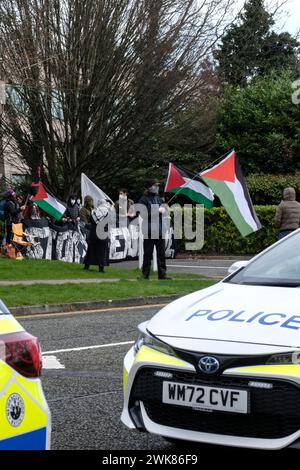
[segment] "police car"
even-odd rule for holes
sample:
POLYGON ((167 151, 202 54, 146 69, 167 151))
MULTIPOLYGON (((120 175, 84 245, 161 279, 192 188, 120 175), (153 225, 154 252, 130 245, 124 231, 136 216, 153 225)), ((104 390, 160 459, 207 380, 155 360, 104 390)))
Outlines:
POLYGON ((149 321, 139 325, 140 336, 124 359, 124 405, 121 419, 127 427, 163 436, 175 443, 186 441, 262 449, 300 448, 300 229, 247 262, 239 262, 231 267, 229 276, 222 281, 208 288, 183 297, 163 308, 149 321))
POLYGON ((42 365, 40 345, 37 339, 26 332, 10 313, 0 299, 0 450, 45 450, 50 448, 51 419, 49 409, 42 390, 40 376, 42 365))

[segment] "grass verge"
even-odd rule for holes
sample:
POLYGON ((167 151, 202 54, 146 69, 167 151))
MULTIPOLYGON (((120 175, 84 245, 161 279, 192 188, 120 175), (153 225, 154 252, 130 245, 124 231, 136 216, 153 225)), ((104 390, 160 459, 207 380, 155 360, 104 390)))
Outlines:
MULTIPOLYGON (((87 271, 83 270, 83 265, 75 263, 68 263, 61 261, 33 260, 25 259, 21 261, 13 260, 6 258, 0 258, 0 280, 10 280, 14 281, 23 280, 43 280, 80 279, 99 278, 99 273, 97 267, 92 267, 87 271)), ((118 267, 117 265, 111 264, 111 266, 105 268, 105 274, 100 274, 100 276, 110 279, 112 278, 125 279, 135 279, 140 274, 140 270, 136 269, 127 269, 118 267)), ((204 278, 205 276, 194 274, 180 273, 172 274, 172 278, 187 279, 204 278)), ((157 276, 152 274, 154 280, 157 276)))
POLYGON ((185 294, 208 287, 216 282, 212 280, 174 280, 168 281, 159 281, 155 280, 134 282, 122 280, 117 283, 93 284, 83 284, 43 285, 37 284, 30 286, 23 286, 19 285, 11 286, 0 286, 0 298, 10 307, 26 305, 68 303, 80 301, 86 301, 141 297, 166 295, 177 294, 185 294))

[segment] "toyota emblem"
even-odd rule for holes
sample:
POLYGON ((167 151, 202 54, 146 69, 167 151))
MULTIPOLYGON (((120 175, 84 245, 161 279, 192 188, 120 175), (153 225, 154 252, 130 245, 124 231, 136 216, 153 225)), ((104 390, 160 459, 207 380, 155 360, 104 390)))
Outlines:
POLYGON ((219 362, 216 358, 209 356, 205 356, 201 358, 199 362, 199 368, 203 373, 210 374, 217 372, 220 366, 219 362))

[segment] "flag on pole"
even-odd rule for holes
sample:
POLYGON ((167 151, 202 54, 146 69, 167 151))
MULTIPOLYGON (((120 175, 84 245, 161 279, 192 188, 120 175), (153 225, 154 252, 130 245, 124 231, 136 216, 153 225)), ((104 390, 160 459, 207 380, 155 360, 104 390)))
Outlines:
POLYGON ((180 167, 176 167, 173 163, 169 163, 169 169, 167 181, 165 187, 165 192, 169 192, 186 196, 196 203, 203 204, 207 208, 213 207, 214 194, 210 188, 206 184, 198 175, 194 174, 187 170, 180 167))
POLYGON ((219 198, 221 202, 243 237, 260 229, 261 224, 255 212, 245 180, 242 173, 241 168, 234 149, 230 154, 219 163, 211 168, 200 173, 201 176, 219 198))
POLYGON ((97 207, 99 206, 101 201, 106 200, 113 202, 109 196, 105 193, 95 184, 83 173, 81 175, 81 188, 82 200, 83 202, 86 195, 87 197, 87 195, 92 197, 94 202, 94 206, 97 207))
POLYGON ((56 198, 46 191, 41 181, 36 182, 38 183, 32 183, 32 187, 37 189, 37 194, 32 197, 32 201, 34 201, 40 209, 41 209, 56 220, 59 221, 62 217, 65 212, 66 208, 63 204, 59 202, 56 198))

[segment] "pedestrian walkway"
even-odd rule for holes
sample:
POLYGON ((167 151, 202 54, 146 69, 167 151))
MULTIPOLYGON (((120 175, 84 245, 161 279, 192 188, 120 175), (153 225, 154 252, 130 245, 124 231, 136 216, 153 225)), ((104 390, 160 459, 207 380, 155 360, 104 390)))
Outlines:
MULTIPOLYGON (((228 269, 234 262, 242 260, 248 260, 249 256, 242 257, 232 257, 224 258, 220 257, 200 258, 185 258, 179 257, 175 259, 167 259, 166 261, 168 274, 172 275, 172 273, 194 273, 194 274, 206 276, 217 279, 224 278, 228 273, 228 269)), ((138 260, 128 260, 110 264, 113 266, 117 266, 118 268, 133 269, 138 268, 138 260)))
POLYGON ((80 284, 103 283, 113 283, 121 281, 117 278, 91 278, 89 279, 63 279, 57 280, 53 279, 45 280, 26 280, 4 281, 0 281, 0 286, 6 286, 21 285, 28 286, 38 284, 52 285, 75 284, 80 284))
MULTIPOLYGON (((22 285, 26 286, 37 285, 54 285, 77 284, 92 284, 117 283, 121 281, 121 279, 115 278, 96 278, 84 279, 61 279, 57 280, 53 279, 45 280, 19 280, 11 281, 13 280, 0 281, 0 286, 7 286, 22 285)), ((175 281, 197 281, 206 280, 209 278, 203 278, 199 277, 186 279, 187 278, 179 278, 177 277, 172 280, 175 281)), ((138 279, 128 278, 130 279, 122 279, 122 281, 131 282, 139 282, 138 279)), ((150 282, 157 280, 156 276, 148 281, 142 281, 145 282, 150 282)))

